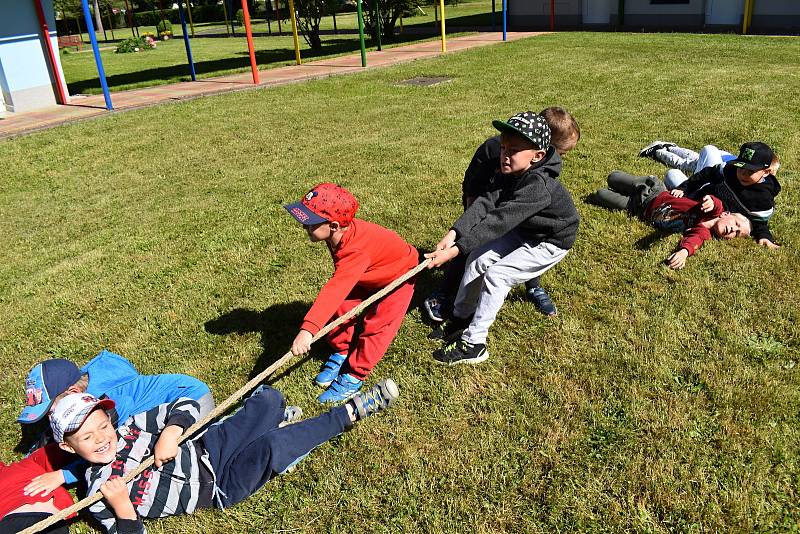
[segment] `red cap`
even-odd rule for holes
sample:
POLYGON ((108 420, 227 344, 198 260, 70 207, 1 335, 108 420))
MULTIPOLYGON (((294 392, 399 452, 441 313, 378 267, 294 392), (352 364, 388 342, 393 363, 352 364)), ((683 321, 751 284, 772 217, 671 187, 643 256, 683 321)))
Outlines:
POLYGON ((359 206, 355 197, 347 190, 342 187, 332 183, 321 183, 312 188, 299 202, 283 206, 299 222, 304 225, 311 225, 329 221, 336 221, 342 226, 348 226, 353 219, 359 206))

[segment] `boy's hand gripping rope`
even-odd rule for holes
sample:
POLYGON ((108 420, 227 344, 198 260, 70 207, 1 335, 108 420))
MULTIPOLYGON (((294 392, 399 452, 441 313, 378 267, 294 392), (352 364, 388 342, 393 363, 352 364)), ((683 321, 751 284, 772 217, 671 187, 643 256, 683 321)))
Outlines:
MULTIPOLYGON (((248 392, 257 386, 291 359, 293 355, 291 350, 248 382, 210 412, 203 418, 185 430, 179 439, 180 444, 208 423, 223 413, 232 405, 237 402, 248 392)), ((432 259, 425 259, 420 264, 365 300, 359 305, 327 325, 314 335, 311 341, 312 344, 340 325, 361 313, 374 302, 380 299, 427 267, 432 259)), ((21 531, 20 534, 33 534, 41 531, 54 524, 102 499, 102 495, 99 491, 94 494, 85 498, 49 517, 21 531)), ((152 465, 155 457, 151 456, 146 459, 135 469, 127 473, 122 479, 126 484, 152 465)))

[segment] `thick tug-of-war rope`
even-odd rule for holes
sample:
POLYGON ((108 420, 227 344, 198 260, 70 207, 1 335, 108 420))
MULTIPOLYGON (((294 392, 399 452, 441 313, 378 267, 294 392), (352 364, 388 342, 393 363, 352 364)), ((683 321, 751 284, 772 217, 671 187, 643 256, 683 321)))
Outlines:
MULTIPOLYGON (((291 350, 248 382, 210 412, 206 416, 184 431, 178 442, 182 443, 200 429, 219 416, 286 363, 293 357, 291 350)), ((396 279, 384 288, 367 298, 359 305, 327 325, 314 335, 311 341, 312 344, 326 335, 332 330, 345 322, 362 313, 365 309, 426 268, 432 259, 427 258, 413 269, 396 279)), ((33 534, 41 531, 73 514, 90 506, 104 497, 99 491, 94 494, 83 499, 72 505, 21 531, 20 534, 33 534)), ((153 464, 155 458, 151 456, 146 459, 135 469, 127 473, 122 479, 126 484, 136 477, 153 464)))

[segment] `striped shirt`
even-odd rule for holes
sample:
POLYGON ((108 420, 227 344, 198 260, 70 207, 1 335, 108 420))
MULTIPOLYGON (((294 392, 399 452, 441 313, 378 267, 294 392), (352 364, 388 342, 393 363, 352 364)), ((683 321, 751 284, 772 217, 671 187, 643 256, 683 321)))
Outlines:
MULTIPOLYGON (((190 513, 199 507, 211 507, 214 482, 214 476, 200 441, 186 440, 181 444, 173 461, 163 464, 161 468, 148 468, 127 484, 131 501, 140 517, 155 518, 190 513)), ((93 494, 109 479, 123 476, 128 472, 138 467, 140 463, 152 455, 161 432, 166 426, 176 425, 186 429, 199 419, 199 404, 190 398, 180 398, 172 402, 133 416, 117 429, 118 440, 115 460, 105 465, 92 464, 86 472, 88 494, 93 494)), ((100 500, 88 509, 110 534, 122 533, 147 532, 140 521, 117 520, 112 509, 106 505, 105 500, 100 500)))

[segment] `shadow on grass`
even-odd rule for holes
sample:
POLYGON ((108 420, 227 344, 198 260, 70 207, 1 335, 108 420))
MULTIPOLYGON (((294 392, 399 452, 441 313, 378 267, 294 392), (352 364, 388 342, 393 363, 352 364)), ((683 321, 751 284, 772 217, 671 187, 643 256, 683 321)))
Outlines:
MULTIPOLYGON (((260 312, 254 310, 239 308, 229 311, 214 319, 207 321, 204 326, 206 332, 216 335, 222 335, 256 333, 260 334, 261 340, 262 352, 250 374, 251 379, 281 358, 289 349, 298 331, 298 327, 309 308, 309 303, 296 301, 290 303, 273 305, 260 312)), ((313 349, 308 355, 293 362, 291 366, 281 371, 281 375, 272 375, 268 381, 272 383, 289 374, 296 368, 315 354, 323 359, 319 349, 313 349)))
POLYGON ((669 233, 660 231, 659 230, 655 230, 646 236, 637 240, 634 245, 637 250, 649 250, 651 247, 662 239, 669 235, 669 233))

